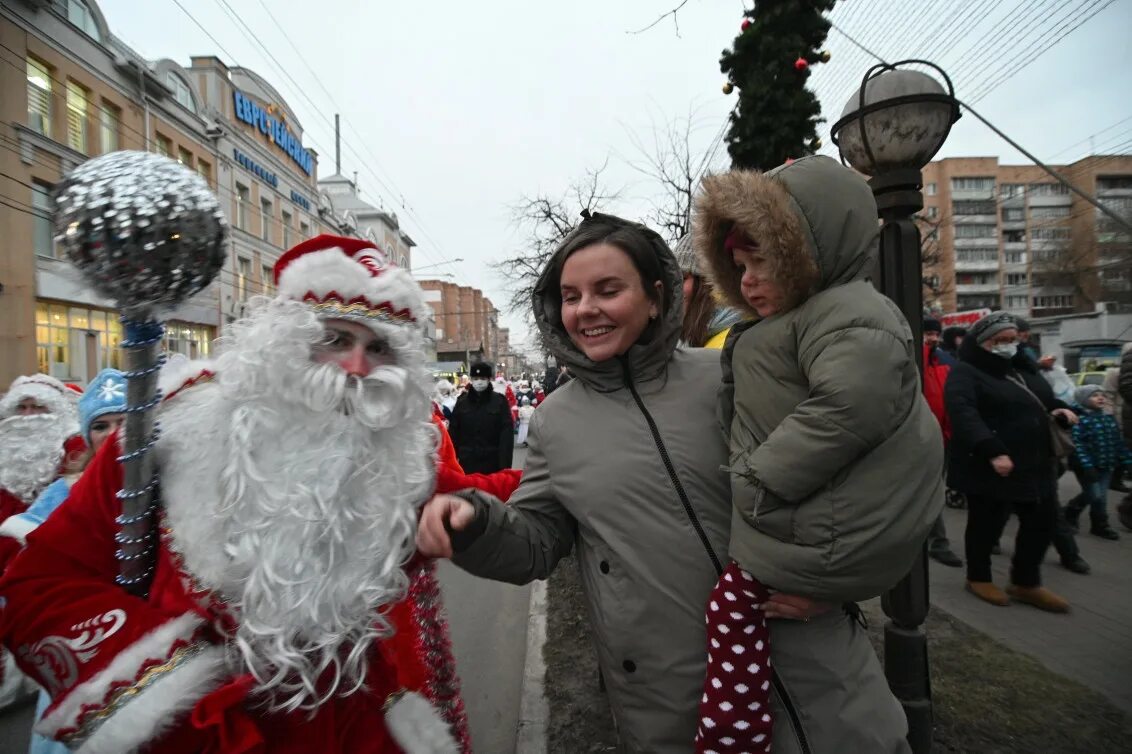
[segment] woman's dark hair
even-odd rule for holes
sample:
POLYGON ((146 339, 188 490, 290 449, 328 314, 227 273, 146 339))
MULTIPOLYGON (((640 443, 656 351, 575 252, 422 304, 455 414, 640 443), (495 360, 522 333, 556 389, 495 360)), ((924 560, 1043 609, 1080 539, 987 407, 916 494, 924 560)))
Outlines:
POLYGON ((715 313, 718 305, 714 299, 712 287, 705 278, 699 275, 692 274, 693 285, 683 320, 681 334, 681 340, 689 346, 698 348, 703 347, 709 338, 708 328, 715 313))
MULTIPOLYGON (((559 313, 561 308, 561 293, 560 284, 563 267, 568 258, 578 250, 602 243, 611 245, 623 251, 629 258, 638 273, 646 296, 657 306, 658 316, 647 325, 638 342, 645 343, 650 342, 659 323, 664 321, 666 305, 672 294, 672 282, 665 273, 661 262, 660 249, 666 246, 660 236, 642 225, 609 215, 595 214, 583 220, 556 255, 551 277, 547 281, 545 290, 559 313), (661 280, 662 290, 658 295, 654 283, 661 280)), ((557 324, 561 326, 560 313, 554 315, 557 324)))

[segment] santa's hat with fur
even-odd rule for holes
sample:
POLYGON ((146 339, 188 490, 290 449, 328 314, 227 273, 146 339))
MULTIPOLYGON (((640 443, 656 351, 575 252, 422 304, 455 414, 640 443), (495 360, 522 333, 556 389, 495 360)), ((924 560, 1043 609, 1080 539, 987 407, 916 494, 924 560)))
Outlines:
POLYGON ((16 377, 8 391, 0 402, 0 420, 15 415, 19 403, 26 398, 33 398, 38 404, 46 407, 50 413, 67 416, 75 422, 76 432, 78 425, 78 401, 82 391, 64 384, 59 380, 44 373, 16 377))
POLYGON ((279 296, 307 303, 322 317, 350 319, 370 326, 379 331, 386 325, 413 327, 417 332, 423 332, 426 308, 421 290, 408 272, 389 263, 375 244, 366 240, 322 234, 303 242, 286 252, 275 265, 274 274, 279 296))

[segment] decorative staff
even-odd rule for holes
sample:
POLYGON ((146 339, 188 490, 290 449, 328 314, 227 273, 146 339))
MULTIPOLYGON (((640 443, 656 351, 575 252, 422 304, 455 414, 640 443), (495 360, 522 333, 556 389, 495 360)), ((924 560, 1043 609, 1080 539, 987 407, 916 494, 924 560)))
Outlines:
POLYGON ((127 416, 119 461, 124 466, 124 485, 118 496, 121 502, 116 556, 120 564, 117 582, 133 595, 146 596, 156 563, 156 513, 159 507, 158 473, 151 453, 160 431, 152 415, 161 400, 157 377, 165 356, 159 352, 165 325, 156 317, 206 287, 222 267, 228 226, 215 195, 201 176, 170 158, 145 152, 119 151, 90 160, 67 175, 54 191, 56 241, 95 292, 117 303, 125 335, 121 343, 127 370, 127 416))

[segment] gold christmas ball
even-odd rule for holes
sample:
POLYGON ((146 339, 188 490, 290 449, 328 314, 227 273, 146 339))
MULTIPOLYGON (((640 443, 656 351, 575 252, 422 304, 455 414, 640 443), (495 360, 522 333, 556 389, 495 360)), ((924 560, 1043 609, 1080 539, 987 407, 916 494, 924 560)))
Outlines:
POLYGON ((733 84, 729 80, 722 85, 722 91, 725 95, 729 95, 733 92, 734 88, 733 84))
POLYGON ((819 58, 820 58, 821 62, 826 63, 830 62, 831 57, 831 53, 827 50, 823 50, 820 54, 819 58))

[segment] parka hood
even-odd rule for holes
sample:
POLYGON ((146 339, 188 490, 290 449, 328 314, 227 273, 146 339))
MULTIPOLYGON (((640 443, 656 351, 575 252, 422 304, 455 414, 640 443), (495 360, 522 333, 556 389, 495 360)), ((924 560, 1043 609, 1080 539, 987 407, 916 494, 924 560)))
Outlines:
POLYGON ((779 281, 795 305, 819 291, 870 275, 877 254, 879 230, 876 202, 865 179, 826 156, 810 156, 765 173, 747 170, 735 170, 706 178, 696 202, 693 223, 693 243, 716 291, 728 304, 753 316, 757 315, 740 293, 740 274, 734 266, 730 252, 724 250, 724 240, 733 227, 738 227, 777 262, 779 281))
POLYGON ((595 213, 588 216, 562 242, 546 264, 534 289, 532 297, 534 317, 546 347, 559 363, 568 365, 575 377, 599 391, 610 392, 625 387, 625 366, 626 362, 635 381, 651 380, 662 375, 679 339, 683 315, 682 273, 672 252, 661 236, 643 225, 610 215, 595 213), (572 342, 561 321, 559 285, 561 268, 577 235, 588 223, 606 223, 614 226, 635 228, 647 238, 660 263, 665 285, 665 298, 662 315, 651 327, 651 332, 621 357, 601 362, 593 362, 572 342))

